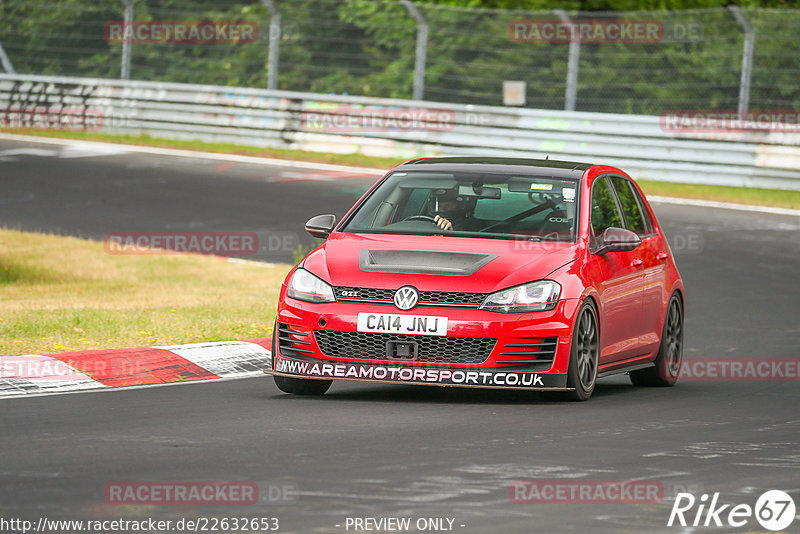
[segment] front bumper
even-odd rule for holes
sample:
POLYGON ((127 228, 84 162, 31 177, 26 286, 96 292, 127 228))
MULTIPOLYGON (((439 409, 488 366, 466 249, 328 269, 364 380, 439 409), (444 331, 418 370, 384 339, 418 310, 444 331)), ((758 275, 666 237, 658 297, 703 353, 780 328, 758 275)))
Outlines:
POLYGON ((383 364, 365 364, 345 362, 327 363, 314 362, 276 356, 274 363, 275 368, 264 373, 293 378, 371 382, 391 382, 412 385, 426 385, 460 387, 533 390, 570 390, 566 386, 566 374, 556 374, 520 371, 499 371, 490 369, 450 368, 434 368, 418 366, 413 367, 401 365, 383 364))
MULTIPOLYGON (((578 302, 565 298, 553 311, 522 314, 503 314, 475 309, 429 308, 401 312, 390 306, 347 303, 314 304, 283 297, 278 308, 276 339, 272 370, 268 374, 297 378, 461 387, 536 390, 566 390, 573 316, 578 302), (462 358, 451 350, 446 357, 428 357, 417 359, 392 358, 375 350, 365 357, 365 353, 351 355, 352 350, 331 351, 331 344, 318 343, 331 334, 357 336, 357 318, 359 313, 391 313, 442 316, 449 318, 447 336, 438 336, 435 341, 474 340, 490 347, 485 356, 476 359, 462 358), (548 355, 536 354, 540 347, 530 348, 545 343, 553 350, 548 355)), ((412 336, 424 344, 435 336, 412 336)))

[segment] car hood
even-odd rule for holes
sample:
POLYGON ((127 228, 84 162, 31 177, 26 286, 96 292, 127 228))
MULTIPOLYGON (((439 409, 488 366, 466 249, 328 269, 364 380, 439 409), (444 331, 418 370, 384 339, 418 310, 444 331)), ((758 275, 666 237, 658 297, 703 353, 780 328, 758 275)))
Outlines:
POLYGON ((345 234, 336 232, 326 242, 307 257, 300 265, 334 286, 382 288, 395 289, 403 285, 413 285, 423 291, 430 290, 487 293, 543 278, 558 268, 576 260, 581 247, 575 243, 533 242, 497 239, 438 236, 418 236, 375 234, 345 234))

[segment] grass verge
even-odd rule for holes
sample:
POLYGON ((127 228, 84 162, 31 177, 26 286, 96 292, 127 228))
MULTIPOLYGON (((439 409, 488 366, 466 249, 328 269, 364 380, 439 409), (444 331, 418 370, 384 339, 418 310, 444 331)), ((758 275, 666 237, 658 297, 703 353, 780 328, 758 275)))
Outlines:
POLYGON ((210 256, 188 255, 108 255, 101 243, 77 238, 0 229, 0 355, 35 354, 104 348, 117 348, 259 338, 271 335, 280 285, 290 267, 231 263, 210 256))
MULTIPOLYGON (((44 137, 77 139, 138 145, 265 157, 386 169, 393 167, 402 161, 395 158, 376 157, 357 154, 334 154, 294 150, 272 149, 224 143, 212 143, 188 140, 172 140, 157 138, 146 135, 118 135, 93 132, 78 132, 24 129, 0 129, 3 132, 44 137)), ((647 195, 655 195, 736 203, 795 209, 800 209, 800 191, 794 191, 675 183, 643 179, 636 179, 647 195)))
POLYGON ((722 186, 663 182, 648 180, 636 180, 647 196, 664 196, 715 201, 793 209, 800 209, 800 191, 795 191, 722 186))

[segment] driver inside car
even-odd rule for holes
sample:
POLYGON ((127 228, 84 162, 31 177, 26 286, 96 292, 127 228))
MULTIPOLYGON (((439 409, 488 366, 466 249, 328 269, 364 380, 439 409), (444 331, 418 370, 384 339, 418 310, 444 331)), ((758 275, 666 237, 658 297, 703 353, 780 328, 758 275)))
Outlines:
POLYGON ((434 214, 434 221, 437 226, 444 230, 471 230, 475 225, 475 221, 471 218, 475 208, 475 199, 460 195, 451 190, 436 190, 432 210, 434 214))

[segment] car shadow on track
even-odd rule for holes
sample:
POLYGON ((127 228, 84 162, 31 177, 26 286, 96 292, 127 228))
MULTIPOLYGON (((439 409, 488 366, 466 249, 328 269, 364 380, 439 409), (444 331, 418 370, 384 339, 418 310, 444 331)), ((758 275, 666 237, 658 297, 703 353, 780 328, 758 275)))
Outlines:
MULTIPOLYGON (((573 402, 561 399, 557 393, 533 391, 509 390, 494 390, 474 388, 439 387, 398 385, 379 386, 363 384, 334 384, 330 391, 318 400, 329 402, 339 401, 346 402, 421 403, 444 404, 496 404, 500 405, 535 404, 547 405, 558 404, 573 404, 573 402)), ((598 383, 590 402, 620 399, 624 397, 626 402, 630 400, 630 395, 645 394, 644 389, 634 387, 630 384, 598 383)), ((279 393, 267 396, 271 400, 289 400, 296 399, 311 400, 316 397, 300 396, 279 393)))

